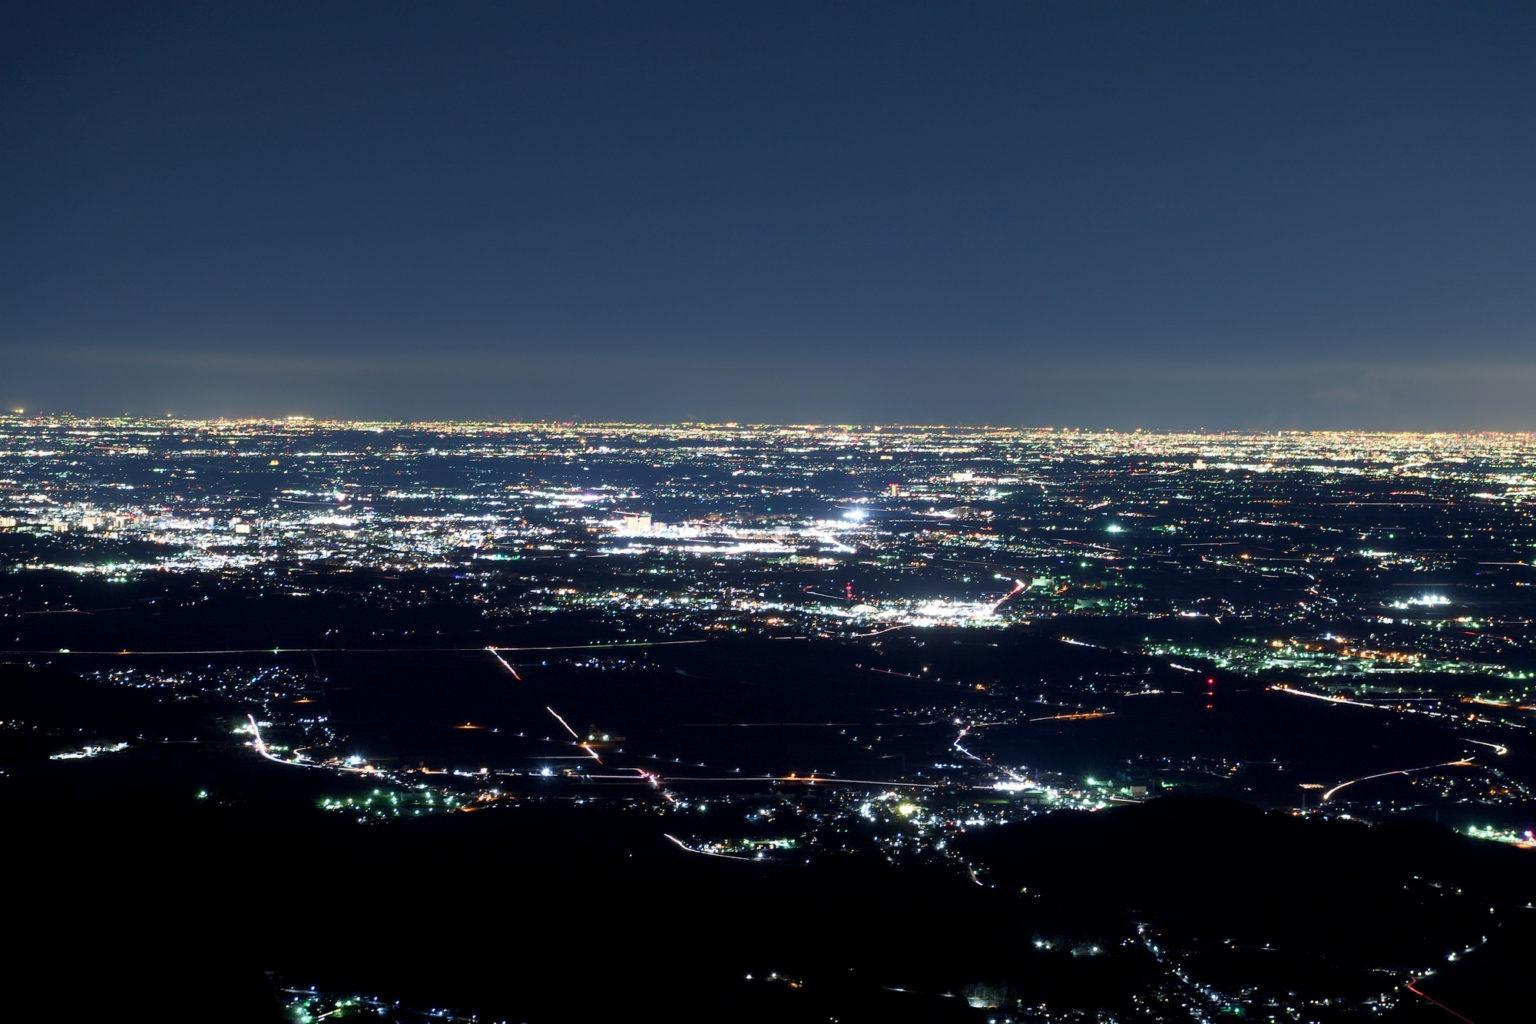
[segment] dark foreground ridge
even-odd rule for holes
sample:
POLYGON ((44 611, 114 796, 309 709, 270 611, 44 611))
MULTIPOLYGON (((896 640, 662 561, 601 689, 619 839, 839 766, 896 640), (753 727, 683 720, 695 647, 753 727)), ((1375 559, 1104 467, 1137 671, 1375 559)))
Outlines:
MULTIPOLYGON (((14 995, 56 1008, 67 1019, 279 1020, 285 978, 340 991, 386 991, 410 1005, 478 1009, 489 1019, 567 1020, 655 1011, 671 1019, 972 1019, 971 1006, 1019 1001, 1130 1011, 1155 970, 1150 949, 1175 949, 1207 979, 1239 987, 1294 970, 1347 991, 1384 962, 1409 970, 1450 935, 1476 943, 1486 930, 1487 902, 1530 901, 1534 886, 1519 852, 1473 844, 1433 825, 1383 826, 1297 820, 1224 801, 1171 799, 1095 814, 1064 812, 975 836, 964 845, 999 885, 985 889, 933 870, 898 870, 875 858, 767 866, 681 858, 662 839, 660 821, 568 808, 521 808, 493 817, 453 816, 380 829, 271 804, 215 808, 140 788, 105 799, 79 794, 10 801, 16 885, 14 934, 27 937, 14 995), (785 983, 746 978, 768 965, 785 983)), ((1492 933, 1473 973, 1446 972, 1433 991, 1477 1020, 1498 1020, 1532 936, 1527 920, 1492 933)))

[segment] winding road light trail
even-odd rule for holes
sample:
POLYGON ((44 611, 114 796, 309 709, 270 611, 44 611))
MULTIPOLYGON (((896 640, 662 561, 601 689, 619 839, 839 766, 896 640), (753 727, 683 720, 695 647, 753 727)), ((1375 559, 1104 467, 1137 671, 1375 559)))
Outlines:
POLYGON ((1416 986, 1424 979, 1421 977, 1412 979, 1405 983, 1405 987, 1409 992, 1433 1005, 1453 1017, 1467 1024, 1475 1024, 1471 1019, 1424 992, 1416 986))
POLYGON ((1468 738, 1464 741, 1471 743, 1488 747, 1494 750, 1497 755, 1502 756, 1506 756, 1509 752, 1509 747, 1500 744, 1468 738))
MULTIPOLYGON (((1394 708, 1339 696, 1302 690, 1280 682, 1266 688, 1271 691, 1294 696, 1298 696, 1335 704, 1342 704, 1390 713, 1394 708)), ((1476 765, 1470 756, 1456 761, 1379 773, 1345 781, 1324 792, 1319 802, 1327 802, 1340 790, 1359 782, 1396 775, 1402 775, 1444 767, 1468 767, 1476 765)), ((1463 742, 1487 747, 1493 750, 1497 756, 1506 756, 1510 749, 1502 744, 1465 737, 1457 737, 1463 742)))
POLYGON ((287 759, 279 757, 270 751, 261 735, 259 727, 253 715, 248 713, 247 718, 254 736, 253 747, 260 756, 272 762, 284 765, 359 774, 375 774, 371 766, 356 767, 338 764, 324 764, 298 759, 287 759))
POLYGON ((1476 763, 1469 758, 1463 758, 1458 760, 1406 769, 1399 769, 1378 773, 1344 781, 1327 790, 1321 795, 1320 802, 1329 802, 1338 791, 1359 783, 1392 776, 1407 775, 1423 771, 1446 767, 1472 767, 1476 763))
POLYGON ((970 733, 972 726, 968 724, 963 724, 951 747, 956 751, 989 769, 1001 772, 1007 776, 1011 782, 1021 784, 1029 784, 1029 780, 1008 767, 994 764, 991 760, 978 756, 963 745, 961 741, 970 733))

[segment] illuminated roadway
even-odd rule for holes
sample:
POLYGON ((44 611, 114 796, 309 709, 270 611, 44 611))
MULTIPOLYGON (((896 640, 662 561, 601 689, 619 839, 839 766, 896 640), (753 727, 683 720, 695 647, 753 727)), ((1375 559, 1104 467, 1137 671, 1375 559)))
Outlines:
POLYGON ((1453 1017, 1467 1024, 1475 1024, 1472 1020, 1426 993, 1417 987, 1418 983, 1425 979, 1421 977, 1412 979, 1405 983, 1405 987, 1409 992, 1433 1005, 1453 1017))
POLYGON ((485 649, 517 682, 523 682, 522 678, 513 665, 504 658, 499 652, 498 648, 488 645, 485 649))
POLYGON ((1364 776, 1344 781, 1325 791, 1321 796, 1321 802, 1328 802, 1338 791, 1362 782, 1393 776, 1404 776, 1423 771, 1446 767, 1470 767, 1476 764, 1469 758, 1464 758, 1458 760, 1406 769, 1397 769, 1364 776))
POLYGON ((280 654, 400 654, 423 653, 460 653, 477 651, 536 652, 576 650, 621 649, 704 644, 708 639, 662 641, 620 641, 589 644, 510 647, 506 646, 454 647, 281 647, 205 649, 143 650, 124 649, 110 650, 75 650, 66 648, 22 650, 8 650, 3 653, 42 656, 190 656, 280 654))
POLYGON ((762 863, 758 859, 751 858, 737 855, 721 853, 693 847, 688 845, 675 836, 669 833, 663 833, 664 837, 683 851, 693 854, 737 861, 745 861, 751 863, 762 863))

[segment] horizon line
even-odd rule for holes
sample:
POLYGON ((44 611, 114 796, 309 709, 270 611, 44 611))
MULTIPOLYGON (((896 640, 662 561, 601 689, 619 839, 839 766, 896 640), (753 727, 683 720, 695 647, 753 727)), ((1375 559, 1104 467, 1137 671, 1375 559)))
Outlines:
POLYGON ((1073 425, 966 423, 798 421, 692 420, 614 420, 573 418, 522 419, 346 417, 303 414, 252 415, 247 416, 115 413, 31 412, 21 408, 0 411, 0 423, 24 425, 54 422, 99 423, 117 422, 192 425, 261 425, 408 429, 428 427, 521 428, 538 429, 579 428, 763 430, 962 431, 1031 433, 1257 436, 1341 434, 1388 436, 1533 436, 1536 429, 1393 429, 1362 427, 1296 427, 1274 428, 1230 427, 1089 427, 1073 425))

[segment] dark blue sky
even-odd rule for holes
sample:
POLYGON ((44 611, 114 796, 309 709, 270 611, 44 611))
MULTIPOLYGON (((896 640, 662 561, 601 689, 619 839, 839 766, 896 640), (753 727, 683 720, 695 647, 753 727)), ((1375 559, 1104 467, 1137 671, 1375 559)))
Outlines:
POLYGON ((1098 426, 1536 428, 1536 3, 773 3, 447 3, 76 4, 11 2, 0 23, 0 402, 81 412, 282 413, 425 417, 950 421, 1098 426))

